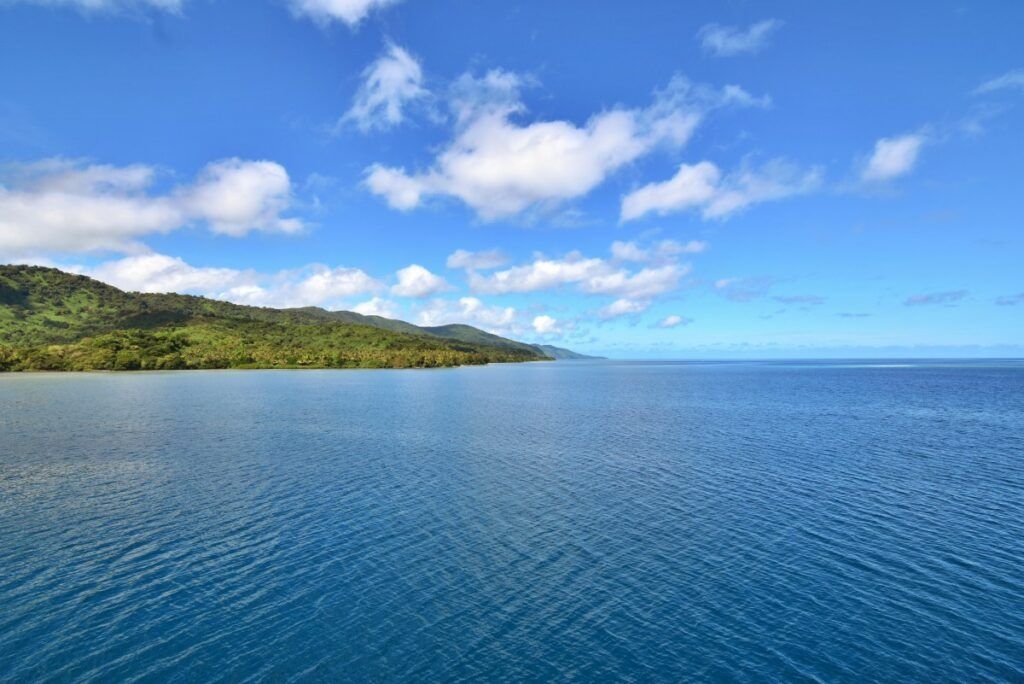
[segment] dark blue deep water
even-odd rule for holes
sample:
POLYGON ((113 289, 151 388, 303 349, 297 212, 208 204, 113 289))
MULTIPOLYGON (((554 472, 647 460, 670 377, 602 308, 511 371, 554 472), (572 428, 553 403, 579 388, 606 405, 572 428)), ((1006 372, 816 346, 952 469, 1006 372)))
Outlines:
POLYGON ((1024 365, 1018 362, 950 363, 740 363, 720 364, 562 362, 431 371, 251 371, 1 376, 0 381, 0 681, 352 681, 597 681, 766 680, 927 682, 1024 681, 1024 365))

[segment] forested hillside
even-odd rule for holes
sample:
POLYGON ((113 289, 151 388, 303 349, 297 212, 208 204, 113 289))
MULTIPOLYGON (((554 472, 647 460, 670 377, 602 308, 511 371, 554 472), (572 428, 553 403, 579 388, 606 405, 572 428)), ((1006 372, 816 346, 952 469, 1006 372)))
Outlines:
POLYGON ((469 326, 446 326, 436 329, 350 312, 330 312, 319 308, 279 309, 249 307, 189 295, 128 293, 92 279, 49 268, 22 266, 0 266, 0 370, 126 370, 212 368, 380 368, 431 367, 547 359, 532 346, 485 333, 469 326))

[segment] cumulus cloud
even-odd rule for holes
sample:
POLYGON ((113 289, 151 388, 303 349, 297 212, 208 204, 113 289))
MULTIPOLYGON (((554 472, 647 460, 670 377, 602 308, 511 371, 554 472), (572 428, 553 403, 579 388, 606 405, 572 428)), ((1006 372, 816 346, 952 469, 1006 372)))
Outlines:
POLYGON ((646 267, 634 273, 629 273, 621 269, 610 272, 598 273, 580 282, 580 289, 587 293, 617 296, 632 299, 649 299, 677 288, 679 279, 690 271, 690 266, 670 263, 656 267, 646 267))
POLYGON ((869 182, 877 182, 886 181, 909 173, 913 168, 917 160, 921 147, 926 143, 926 138, 920 134, 908 134, 891 138, 882 138, 877 141, 872 154, 862 172, 862 180, 869 182))
POLYGON ((279 164, 267 161, 246 161, 235 158, 212 163, 206 166, 193 185, 179 190, 174 199, 180 204, 186 216, 207 222, 214 232, 238 237, 254 230, 291 233, 301 230, 303 224, 298 220, 279 216, 291 203, 291 184, 286 170, 279 164))
POLYGON ((968 295, 967 290, 957 290, 955 291, 945 291, 914 295, 907 298, 904 302, 904 306, 926 306, 935 305, 954 306, 968 295))
POLYGON ((207 293, 227 291, 231 288, 250 284, 258 278, 254 272, 226 268, 204 267, 194 267, 179 258, 150 252, 103 263, 91 269, 79 269, 82 273, 125 290, 147 292, 207 293))
POLYGON ((387 318, 398 318, 398 307, 395 302, 375 296, 369 300, 359 303, 351 308, 352 311, 363 315, 372 316, 379 316, 387 318))
POLYGON ((495 294, 522 293, 553 289, 566 285, 575 285, 579 291, 590 294, 615 296, 635 299, 650 298, 675 289, 680 278, 689 272, 689 266, 672 262, 654 267, 648 267, 632 272, 610 261, 597 258, 587 258, 574 251, 562 259, 538 258, 531 263, 494 272, 486 275, 471 273, 469 278, 470 286, 475 292, 495 294))
POLYGON ((652 302, 643 300, 636 300, 625 298, 620 298, 599 310, 598 315, 603 319, 609 319, 627 315, 637 315, 647 310, 652 302))
POLYGON ((423 76, 420 64, 404 49, 391 43, 383 54, 363 71, 363 82, 356 95, 352 106, 338 124, 352 122, 363 132, 379 129, 387 129, 402 123, 407 105, 428 97, 429 93, 423 86, 423 76))
POLYGON ((693 320, 677 315, 669 315, 659 321, 654 326, 661 329, 672 329, 677 327, 689 325, 693 320))
POLYGON ((977 95, 990 93, 1002 90, 1024 90, 1024 69, 1014 69, 1000 76, 987 81, 978 86, 973 92, 977 95))
POLYGON ((469 270, 487 270, 497 268, 508 263, 509 259, 501 250, 491 250, 475 252, 459 249, 449 255, 446 263, 447 267, 469 270))
POLYGON ((128 291, 189 293, 247 305, 285 307, 338 305, 346 299, 380 290, 384 285, 360 269, 312 264, 298 269, 284 270, 269 275, 251 270, 194 266, 177 257, 154 253, 145 253, 109 261, 90 267, 65 267, 128 291))
POLYGON ((537 315, 532 322, 532 326, 536 333, 542 335, 556 335, 561 332, 556 319, 548 315, 537 315))
POLYGON ((733 56, 746 53, 756 53, 767 45, 772 34, 782 27, 783 21, 771 19, 752 24, 745 29, 735 26, 726 26, 713 23, 703 26, 698 32, 697 36, 704 50, 716 56, 733 56))
POLYGON ((307 17, 324 26, 336 21, 340 21, 351 27, 356 27, 367 16, 373 11, 394 4, 399 0, 290 0, 290 7, 295 15, 307 17))
POLYGON ((419 264, 413 264, 396 272, 398 282, 391 289, 391 293, 397 296, 422 298, 450 289, 450 285, 441 277, 431 272, 419 264))
POLYGON ((818 167, 802 168, 781 159, 774 159, 756 168, 745 163, 740 169, 724 176, 716 165, 706 160, 692 165, 683 163, 673 177, 665 181, 647 184, 628 194, 622 200, 620 217, 622 221, 634 220, 650 213, 662 215, 693 209, 699 210, 705 219, 725 218, 754 204, 776 200, 813 191, 821 185, 822 173, 818 167))
POLYGON ((456 123, 454 138, 438 155, 430 169, 417 173, 377 164, 367 168, 365 184, 370 191, 385 198, 391 208, 402 210, 417 208, 428 196, 452 196, 472 208, 484 222, 510 217, 532 208, 548 207, 585 195, 621 167, 651 152, 660 145, 682 146, 706 114, 716 107, 765 105, 767 101, 753 97, 735 85, 720 90, 692 83, 677 75, 664 90, 656 92, 653 104, 643 110, 618 107, 595 114, 582 127, 568 121, 538 121, 523 125, 512 119, 526 111, 519 96, 522 78, 495 70, 481 78, 463 76, 457 83, 451 103, 456 123))
POLYGON ((517 318, 517 311, 511 307, 489 306, 478 298, 466 296, 455 301, 440 299, 432 300, 418 310, 417 323, 423 326, 437 326, 456 323, 470 324, 496 334, 511 334, 521 331, 517 318))
POLYGON ((5 0, 10 4, 31 4, 49 7, 68 7, 90 12, 95 11, 111 11, 141 9, 154 9, 176 13, 181 11, 183 4, 183 0, 5 0))
POLYGON ((0 185, 0 253, 15 255, 40 251, 83 252, 103 250, 140 251, 137 239, 148 234, 165 233, 196 223, 204 223, 213 232, 237 237, 252 231, 294 233, 304 228, 301 220, 281 216, 292 204, 291 184, 286 170, 278 163, 231 158, 208 164, 193 182, 162 194, 149 192, 158 172, 153 167, 142 165, 119 167, 56 159, 8 167, 0 185))

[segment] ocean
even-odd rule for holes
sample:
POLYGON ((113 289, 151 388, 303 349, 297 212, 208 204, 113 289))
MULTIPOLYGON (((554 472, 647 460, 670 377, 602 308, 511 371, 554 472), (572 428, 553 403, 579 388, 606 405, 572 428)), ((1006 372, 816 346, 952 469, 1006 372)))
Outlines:
POLYGON ((1024 681, 1024 363, 1016 361, 733 362, 729 363, 578 361, 419 371, 221 371, 0 375, 0 681, 816 681, 1024 681))

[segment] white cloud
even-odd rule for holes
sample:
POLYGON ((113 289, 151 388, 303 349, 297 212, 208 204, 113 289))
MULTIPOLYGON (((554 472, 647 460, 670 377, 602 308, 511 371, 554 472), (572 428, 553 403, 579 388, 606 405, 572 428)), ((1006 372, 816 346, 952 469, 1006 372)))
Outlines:
POLYGON ((649 299, 673 290, 677 287, 679 279, 690 271, 689 265, 670 262, 632 272, 611 261, 595 258, 587 258, 574 251, 562 259, 537 258, 532 263, 482 275, 471 271, 469 278, 470 287, 474 292, 496 294, 521 293, 554 289, 566 285, 575 285, 579 291, 587 294, 602 295, 633 299, 649 299))
POLYGON ((718 56, 733 56, 745 53, 755 53, 766 46, 771 35, 784 25, 782 21, 771 19, 752 24, 746 30, 736 26, 725 26, 713 23, 703 26, 698 32, 697 36, 704 50, 718 56))
POLYGON ((536 333, 543 335, 556 335, 561 332, 556 319, 548 315, 539 315, 534 318, 532 322, 532 326, 536 333))
POLYGON ((187 216, 198 218, 208 223, 213 232, 235 236, 241 236, 253 230, 292 233, 301 230, 303 224, 297 219, 283 218, 279 215, 291 205, 291 184, 286 170, 279 164, 267 161, 246 161, 233 158, 212 163, 206 166, 193 185, 180 190, 175 199, 181 205, 187 216))
POLYGON ((450 289, 449 285, 443 278, 432 273, 424 267, 417 264, 413 264, 396 272, 398 282, 391 289, 392 294, 398 296, 422 298, 450 289))
POLYGON ((351 27, 357 26, 371 11, 393 5, 399 0, 290 0, 290 5, 294 14, 310 18, 322 25, 327 25, 334 21, 341 21, 351 27))
POLYGON ((678 315, 669 315, 659 321, 655 327, 663 329, 670 329, 688 325, 693 321, 678 315))
POLYGON ((404 116, 404 108, 416 101, 428 97, 429 93, 422 85, 423 77, 421 66, 405 49, 390 43, 385 53, 363 71, 364 82, 359 88, 352 106, 339 123, 351 121, 361 130, 365 132, 375 129, 386 129, 402 123, 404 116))
POLYGON ((626 298, 622 298, 615 301, 599 310, 598 315, 604 319, 616 318, 625 315, 634 315, 639 314, 647 310, 652 302, 648 301, 638 300, 633 300, 626 298))
POLYGON ((148 192, 156 177, 156 169, 141 164, 124 167, 89 165, 74 161, 52 159, 9 167, 0 188, 0 253, 15 255, 45 250, 83 252, 102 250, 142 251, 136 239, 146 234, 165 233, 196 223, 205 223, 212 232, 239 237, 252 230, 293 233, 303 229, 301 220, 281 216, 292 204, 291 185, 286 169, 274 162, 227 159, 208 164, 192 184, 181 186, 161 195, 148 192))
POLYGON ((674 177, 666 181, 650 183, 630 193, 622 199, 621 220, 626 221, 637 219, 649 213, 664 215, 690 209, 700 209, 704 219, 722 218, 755 204, 810 192, 821 185, 822 171, 815 167, 803 169, 781 159, 774 159, 757 168, 744 164, 740 169, 724 176, 716 165, 706 160, 693 165, 682 164, 674 177))
POLYGON ((596 258, 585 258, 578 253, 574 252, 561 259, 538 258, 530 264, 514 267, 487 275, 471 273, 469 277, 470 287, 477 292, 499 294, 518 292, 528 292, 552 289, 568 283, 578 283, 609 270, 609 266, 604 260, 596 258))
POLYGON ((640 248, 635 242, 614 241, 610 250, 614 259, 625 261, 642 262, 648 260, 649 256, 648 250, 640 248))
POLYGON ((1002 90, 1010 90, 1015 89, 1024 90, 1024 69, 1015 69, 983 83, 974 90, 974 94, 984 94, 1002 90))
POLYGON ((496 334, 514 334, 522 330, 518 323, 516 310, 511 307, 489 306, 476 297, 463 297, 455 301, 436 299, 431 301, 419 309, 417 323, 423 326, 436 326, 457 323, 469 324, 496 334))
POLYGON ((708 243, 703 241, 691 240, 685 243, 681 243, 674 240, 663 240, 650 247, 641 247, 634 241, 625 242, 621 241, 612 242, 611 251, 613 258, 620 261, 643 262, 656 261, 672 257, 679 254, 695 254, 704 252, 708 247, 708 243))
POLYGON ((521 79, 505 72, 492 72, 480 80, 464 76, 451 103, 457 120, 455 138, 441 151, 428 171, 417 173, 377 164, 367 169, 366 185, 371 192, 383 196, 392 208, 405 211, 418 207, 426 196, 454 196, 473 209, 485 222, 510 217, 532 208, 550 206, 585 195, 621 167, 645 155, 661 144, 680 146, 686 142, 706 113, 717 107, 763 105, 767 101, 754 98, 735 85, 719 90, 692 83, 677 75, 664 90, 656 92, 654 103, 646 109, 615 108, 593 115, 582 127, 568 121, 537 121, 523 126, 510 118, 525 111, 518 95, 521 79))
POLYGON ((663 253, 669 253, 669 249, 674 249, 676 253, 680 253, 693 254, 702 253, 709 248, 709 244, 705 241, 691 240, 685 243, 679 243, 669 240, 660 243, 658 249, 663 253))
POLYGON ((459 249, 448 256, 446 264, 448 268, 456 268, 468 270, 487 270, 500 267, 508 262, 508 257, 499 250, 492 250, 477 252, 472 252, 465 250, 459 249))
POLYGON ((358 304, 351 308, 352 311, 363 315, 372 316, 379 316, 387 318, 398 318, 398 308, 395 302, 375 296, 371 299, 358 304))
POLYGON ((301 268, 265 274, 250 270, 192 266, 180 258, 154 253, 146 253, 105 262, 92 267, 64 267, 69 270, 93 277, 125 290, 148 292, 174 292, 196 294, 246 305, 286 307, 338 305, 347 298, 367 294, 381 289, 383 285, 360 269, 343 267, 333 268, 320 264, 312 264, 301 268))
POLYGON ((31 4, 49 7, 67 7, 79 9, 85 11, 112 11, 138 9, 156 9, 176 13, 181 11, 183 4, 183 0, 5 0, 11 4, 31 4))
POLYGON ((333 302, 343 298, 365 294, 380 289, 380 283, 360 269, 347 267, 330 268, 323 265, 314 265, 290 272, 283 272, 282 276, 286 279, 284 284, 278 286, 280 301, 287 302, 294 306, 302 306, 308 303, 318 303, 333 302), (293 278, 298 278, 297 282, 289 282, 293 278))
POLYGON ((889 180, 908 173, 913 169, 921 148, 926 143, 926 138, 920 134, 909 134, 892 138, 881 138, 876 143, 873 152, 862 173, 862 180, 872 182, 889 180))
POLYGON ((655 212, 661 215, 708 204, 716 194, 721 177, 719 169, 710 162, 704 161, 694 165, 682 164, 675 176, 666 181, 646 185, 628 194, 622 201, 621 220, 626 221, 636 219, 650 212, 655 212))
POLYGON ((581 282, 580 289, 591 294, 603 294, 634 299, 639 298, 651 298, 676 289, 679 279, 690 271, 690 266, 671 263, 658 267, 647 267, 631 274, 623 270, 596 275, 581 282))
POLYGON ((150 252, 103 263, 93 268, 79 270, 87 275, 125 290, 147 292, 204 292, 222 292, 231 288, 250 284, 257 278, 256 273, 227 268, 194 267, 179 258, 150 252))

